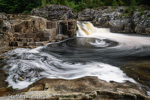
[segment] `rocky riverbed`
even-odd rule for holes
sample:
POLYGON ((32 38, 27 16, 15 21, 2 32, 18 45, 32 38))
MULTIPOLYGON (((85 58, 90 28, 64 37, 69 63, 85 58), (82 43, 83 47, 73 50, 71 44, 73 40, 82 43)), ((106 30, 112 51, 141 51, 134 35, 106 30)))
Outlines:
MULTIPOLYGON (((109 28, 112 32, 121 33, 150 34, 150 10, 144 10, 144 12, 138 9, 131 13, 126 7, 102 7, 95 9, 86 9, 83 11, 78 13, 74 12, 71 8, 64 6, 51 5, 46 7, 32 10, 30 15, 18 14, 8 14, 0 13, 0 54, 4 54, 6 52, 16 48, 33 48, 45 45, 50 42, 58 42, 58 41, 73 37, 76 35, 77 26, 76 25, 77 21, 90 21, 98 27, 109 28)), ((7 78, 7 73, 2 69, 5 65, 4 61, 8 58, 0 57, 0 76, 2 76, 0 79, 0 100, 10 99, 13 100, 13 97, 14 96, 19 95, 28 99, 37 99, 36 96, 39 96, 40 99, 53 100, 92 100, 149 100, 146 91, 142 89, 137 85, 130 82, 122 83, 113 82, 113 81, 109 83, 105 81, 100 80, 96 77, 85 77, 73 80, 55 79, 42 79, 29 86, 28 88, 21 90, 15 90, 11 88, 7 88, 7 82, 3 81, 7 78)), ((127 75, 132 76, 132 71, 127 69, 130 66, 135 66, 137 71, 135 71, 139 78, 142 74, 138 71, 141 70, 141 64, 136 64, 130 63, 127 65, 125 65, 127 75)), ((142 63, 142 70, 144 67, 144 73, 148 71, 145 69, 149 69, 149 64, 142 63)), ((148 78, 149 81, 148 72, 146 76, 140 79, 144 80, 148 78)), ((20 100, 23 98, 15 98, 14 100, 20 100)), ((137 80, 135 76, 132 77, 137 80)))
POLYGON ((54 42, 59 41, 65 39, 69 37, 74 37, 76 33, 76 21, 90 21, 96 25, 98 27, 106 28, 110 28, 111 32, 122 33, 129 33, 146 34, 150 34, 150 10, 142 10, 138 8, 134 11, 131 12, 128 8, 129 7, 102 7, 95 9, 86 9, 78 13, 74 12, 71 8, 65 6, 51 5, 46 7, 32 10, 30 15, 16 14, 7 14, 1 13, 0 16, 0 36, 1 54, 7 51, 17 47, 33 48, 39 46, 44 45, 49 42, 54 42))

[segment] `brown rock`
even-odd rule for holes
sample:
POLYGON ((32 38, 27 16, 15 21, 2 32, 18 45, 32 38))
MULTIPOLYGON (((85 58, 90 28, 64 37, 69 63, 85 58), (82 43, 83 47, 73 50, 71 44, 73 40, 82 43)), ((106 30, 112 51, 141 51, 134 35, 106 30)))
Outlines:
POLYGON ((53 28, 57 28, 57 21, 48 21, 47 24, 47 28, 49 29, 53 28))
POLYGON ((70 20, 72 21, 68 21, 68 30, 76 29, 76 25, 77 25, 75 20, 70 20))
POLYGON ((42 84, 36 84, 36 86, 29 89, 28 91, 39 91, 44 89, 44 85, 42 84))
POLYGON ((1 89, 0 87, 0 92, 7 92, 7 88, 3 87, 1 89))
POLYGON ((76 30, 74 29, 72 29, 68 31, 68 36, 71 37, 75 36, 76 32, 76 30))
POLYGON ((18 43, 16 42, 9 42, 9 46, 18 46, 18 43))
POLYGON ((28 41, 27 46, 36 46, 36 43, 34 42, 29 42, 28 41))
POLYGON ((68 21, 63 21, 61 22, 60 23, 61 27, 60 25, 61 29, 61 32, 63 32, 59 34, 65 34, 63 35, 67 34, 68 28, 68 21))
POLYGON ((24 44, 23 42, 17 42, 17 46, 21 47, 25 45, 24 44))

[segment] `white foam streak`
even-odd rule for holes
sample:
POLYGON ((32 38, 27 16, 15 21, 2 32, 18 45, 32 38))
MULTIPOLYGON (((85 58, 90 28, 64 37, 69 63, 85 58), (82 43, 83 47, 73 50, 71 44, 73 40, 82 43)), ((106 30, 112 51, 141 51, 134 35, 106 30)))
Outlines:
MULTIPOLYGON (((22 89, 28 87, 28 84, 29 85, 42 78, 56 78, 69 79, 73 79, 80 78, 86 76, 97 76, 99 79, 104 80, 108 82, 112 81, 121 82, 130 81, 135 83, 135 81, 127 76, 126 75, 125 73, 118 68, 114 66, 100 62, 92 61, 93 62, 79 63, 74 63, 74 64, 67 62, 65 62, 56 57, 51 55, 52 51, 51 53, 47 53, 41 50, 42 49, 46 47, 37 47, 39 48, 31 49, 27 49, 19 48, 14 50, 7 53, 8 56, 16 55, 16 57, 11 57, 9 61, 8 59, 7 65, 8 64, 4 69, 6 70, 9 75, 7 79, 6 80, 9 84, 11 86, 14 88, 22 89)), ((96 47, 102 47, 101 51, 104 47, 109 47, 102 50, 105 51, 110 48, 115 48, 115 50, 120 50, 120 53, 117 55, 120 55, 125 52, 124 56, 125 55, 126 55, 130 52, 141 52, 145 45, 146 46, 150 46, 150 37, 147 37, 135 36, 112 33, 107 29, 98 28, 94 27, 91 23, 82 23, 78 22, 78 25, 79 29, 77 32, 77 36, 82 37, 92 37, 97 38, 99 39, 94 42, 90 42, 90 44, 95 46, 96 47), (109 46, 110 41, 108 40, 114 41, 118 43, 117 45, 109 46), (134 50, 128 52, 129 49, 134 50), (109 39, 107 40, 105 42, 105 39, 109 39)), ((83 42, 83 45, 86 44, 84 40, 82 42, 82 38, 78 39, 81 45, 83 42)), ((113 53, 117 54, 117 51, 113 52, 110 49, 109 55, 113 54, 114 55, 113 53)), ((98 51, 101 49, 97 49, 98 51)))
MULTIPOLYGON (((77 36, 82 37, 93 37, 103 39, 107 39, 118 42, 120 44, 116 47, 114 48, 126 50, 134 49, 138 49, 138 48, 142 49, 142 47, 146 46, 150 46, 150 37, 139 36, 127 35, 116 33, 111 33, 109 29, 105 28, 97 28, 92 25, 92 23, 88 22, 82 23, 78 22, 78 26, 80 27, 78 31, 77 32, 77 36), (88 33, 86 32, 91 33, 87 35, 86 33, 88 33), (80 34, 81 33, 83 34, 80 34)), ((95 43, 94 45, 96 45, 95 43)), ((98 43, 97 45, 99 45, 98 43)))
POLYGON ((6 72, 7 71, 9 75, 7 79, 6 80, 9 84, 9 86, 11 86, 15 89, 23 89, 29 86, 29 85, 42 78, 56 78, 61 79, 59 78, 66 79, 73 79, 80 78, 86 76, 96 76, 100 79, 107 81, 107 82, 112 81, 120 82, 124 82, 127 80, 132 82, 136 82, 134 80, 128 77, 118 68, 114 66, 108 65, 110 64, 106 64, 99 62, 93 62, 84 64, 80 63, 73 64, 71 63, 64 62, 58 59, 53 56, 46 53, 41 52, 37 51, 40 49, 36 49, 32 50, 19 48, 13 51, 14 52, 12 53, 17 52, 17 56, 24 57, 17 60, 16 59, 12 60, 12 59, 8 61, 8 65, 6 66, 5 67, 6 72), (25 53, 27 53, 26 57, 22 55, 25 53), (33 54, 33 51, 37 53, 39 54, 33 54), (33 59, 31 60, 25 60, 27 59, 33 59), (20 52, 17 51, 22 51, 20 52))

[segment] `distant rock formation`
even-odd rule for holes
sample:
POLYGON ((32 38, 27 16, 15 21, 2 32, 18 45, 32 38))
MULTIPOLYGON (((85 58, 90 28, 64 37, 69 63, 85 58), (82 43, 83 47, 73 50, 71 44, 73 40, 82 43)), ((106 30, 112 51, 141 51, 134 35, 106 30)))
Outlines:
POLYGON ((125 33, 131 33, 146 34, 150 34, 150 11, 146 10, 144 12, 139 10, 138 7, 135 11, 131 11, 126 7, 100 7, 94 10, 95 9, 86 9, 78 13, 74 13, 71 8, 65 7, 67 6, 61 6, 51 5, 44 8, 34 9, 31 12, 32 15, 35 15, 39 16, 44 17, 50 20, 53 19, 61 20, 68 19, 74 19, 82 21, 92 21, 96 25, 100 27, 110 28, 112 32, 125 33))
POLYGON ((49 5, 51 6, 47 6, 42 8, 37 9, 33 9, 31 12, 31 15, 34 15, 43 17, 48 19, 49 20, 55 19, 60 20, 72 19, 76 19, 77 15, 74 13, 73 13, 72 9, 66 6, 58 5, 49 5))

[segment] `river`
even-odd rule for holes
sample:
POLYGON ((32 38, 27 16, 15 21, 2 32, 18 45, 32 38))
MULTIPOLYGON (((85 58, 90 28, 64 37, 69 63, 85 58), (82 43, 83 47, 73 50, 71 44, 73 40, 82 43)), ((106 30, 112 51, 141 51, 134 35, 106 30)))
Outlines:
POLYGON ((96 76, 100 79, 108 82, 113 81, 121 83, 129 81, 138 85, 142 87, 149 93, 150 89, 149 90, 150 84, 150 62, 149 64, 150 58, 150 37, 148 36, 132 35, 126 34, 111 33, 109 29, 103 28, 99 28, 95 27, 89 22, 77 22, 78 29, 76 37, 67 39, 59 42, 51 43, 46 44, 48 45, 37 47, 39 48, 32 49, 18 48, 14 50, 7 52, 1 56, 6 56, 9 58, 6 62, 7 64, 3 69, 9 74, 6 80, 9 84, 11 86, 15 89, 23 89, 27 87, 34 82, 43 78, 48 78, 69 79, 73 79, 80 78, 86 76, 96 76))

